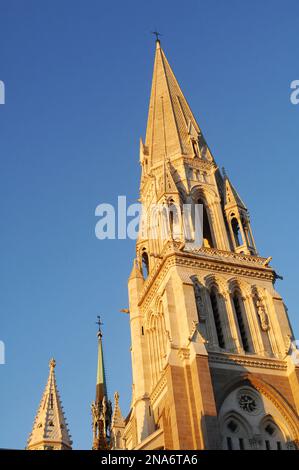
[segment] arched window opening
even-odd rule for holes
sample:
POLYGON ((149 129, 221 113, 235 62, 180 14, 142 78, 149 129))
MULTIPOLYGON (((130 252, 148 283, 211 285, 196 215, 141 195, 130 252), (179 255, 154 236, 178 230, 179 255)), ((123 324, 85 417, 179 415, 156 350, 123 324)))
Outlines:
POLYGON ((245 450, 249 447, 250 427, 249 423, 242 418, 241 416, 234 412, 227 416, 221 428, 222 428, 223 442, 224 448, 228 450, 245 450))
POLYGON ((238 293, 235 293, 233 297, 233 302, 235 310, 237 320, 240 334, 241 338, 242 346, 245 352, 250 352, 249 342, 247 336, 247 334, 242 312, 240 297, 238 293))
POLYGON ((203 238, 203 245, 204 247, 213 248, 214 246, 210 224, 210 223, 205 203, 202 199, 198 199, 197 203, 203 206, 202 228, 203 238))
POLYGON ((191 141, 193 151, 194 155, 194 157, 199 157, 199 151, 198 144, 196 140, 197 139, 192 138, 191 141))
POLYGON ((167 333, 166 329, 163 305, 161 301, 157 307, 156 312, 152 313, 149 320, 148 327, 148 332, 147 336, 150 358, 152 383, 153 387, 159 379, 160 375, 164 368, 167 349, 167 333))
POLYGON ((235 216, 233 217, 231 221, 231 224, 234 237, 234 240, 237 247, 242 245, 243 243, 242 236, 241 236, 239 223, 235 216))
POLYGON ((148 255, 146 251, 143 251, 142 256, 142 271, 144 279, 146 279, 148 277, 149 273, 149 260, 148 255))
POLYGON ((248 221, 244 216, 241 219, 241 221, 247 244, 248 244, 248 246, 253 248, 254 246, 253 240, 252 237, 248 221))
POLYGON ((217 293, 213 288, 210 294, 210 295, 210 297, 211 303, 216 330, 219 347, 224 349, 225 347, 225 343, 223 331, 221 321, 218 303, 217 297, 217 293))
POLYGON ((223 449, 246 450, 297 450, 296 445, 295 436, 284 416, 274 404, 270 398, 248 385, 248 382, 231 391, 222 402, 219 412, 219 420, 223 449))
POLYGON ((279 427, 275 422, 272 417, 273 416, 268 416, 262 420, 260 425, 261 435, 265 450, 281 450, 285 448, 285 444, 286 440, 284 435, 279 427))

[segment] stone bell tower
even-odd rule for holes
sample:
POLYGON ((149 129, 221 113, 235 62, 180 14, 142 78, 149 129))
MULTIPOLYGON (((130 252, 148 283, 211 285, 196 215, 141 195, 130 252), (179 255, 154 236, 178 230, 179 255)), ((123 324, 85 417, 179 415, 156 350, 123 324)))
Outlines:
POLYGON ((128 284, 132 353, 133 387, 131 411, 125 422, 120 447, 130 449, 297 449, 299 436, 299 363, 293 335, 284 304, 274 285, 277 276, 270 264, 271 257, 263 257, 258 254, 247 209, 227 175, 220 172, 218 167, 162 49, 157 39, 151 93, 145 141, 140 142, 141 181, 140 196, 144 211, 136 248, 136 256, 128 284), (195 243, 198 238, 196 216, 199 206, 202 214, 201 244, 195 243))

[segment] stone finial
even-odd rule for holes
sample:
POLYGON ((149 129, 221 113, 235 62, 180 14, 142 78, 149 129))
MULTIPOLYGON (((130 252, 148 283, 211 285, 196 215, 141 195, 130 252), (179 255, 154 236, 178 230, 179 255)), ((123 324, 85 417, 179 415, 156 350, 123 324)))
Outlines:
POLYGON ((54 358, 51 358, 49 362, 49 366, 50 370, 53 370, 56 366, 56 362, 54 358))

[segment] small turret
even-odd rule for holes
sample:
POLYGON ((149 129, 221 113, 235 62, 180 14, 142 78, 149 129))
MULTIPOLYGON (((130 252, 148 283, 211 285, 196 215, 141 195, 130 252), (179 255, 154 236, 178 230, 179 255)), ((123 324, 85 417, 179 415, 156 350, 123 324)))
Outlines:
POLYGON ((257 255, 257 252, 251 228, 249 214, 247 208, 224 171, 224 209, 233 245, 234 250, 239 253, 251 254, 252 255, 257 255))

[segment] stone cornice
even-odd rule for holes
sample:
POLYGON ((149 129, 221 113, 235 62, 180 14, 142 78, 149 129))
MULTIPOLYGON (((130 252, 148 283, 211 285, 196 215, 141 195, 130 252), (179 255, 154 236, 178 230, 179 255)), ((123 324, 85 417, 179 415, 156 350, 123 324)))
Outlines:
POLYGON ((223 364, 238 365, 247 367, 272 369, 276 370, 287 371, 287 366, 286 362, 282 360, 255 356, 244 356, 232 354, 222 353, 223 354, 209 352, 209 356, 208 356, 210 364, 223 364))
POLYGON ((183 160, 185 164, 187 164, 193 167, 194 168, 209 170, 214 169, 214 171, 217 167, 215 163, 211 161, 204 160, 200 158, 189 157, 185 156, 183 160))
POLYGON ((272 281, 274 280, 274 273, 273 269, 267 266, 267 259, 249 255, 238 254, 233 252, 207 248, 196 248, 184 247, 181 242, 169 241, 165 246, 161 254, 161 259, 157 261, 150 274, 145 282, 139 298, 139 306, 146 307, 151 301, 162 281, 165 277, 170 267, 175 266, 183 266, 198 269, 210 270, 212 272, 220 272, 235 275, 239 275, 272 281))
POLYGON ((223 261, 239 264, 241 262, 243 266, 245 264, 251 266, 257 266, 265 268, 272 271, 272 269, 268 267, 269 258, 262 257, 243 254, 212 248, 206 248, 204 247, 200 248, 192 247, 191 243, 190 245, 186 244, 183 250, 185 252, 200 255, 204 255, 211 259, 217 259, 223 261))

